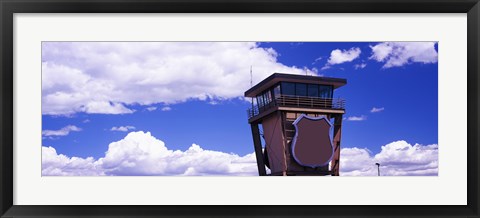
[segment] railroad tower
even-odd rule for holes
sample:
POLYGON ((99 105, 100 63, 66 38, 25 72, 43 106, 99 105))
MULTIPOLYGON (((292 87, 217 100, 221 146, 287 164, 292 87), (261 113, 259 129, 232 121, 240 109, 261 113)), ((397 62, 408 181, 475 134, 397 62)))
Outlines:
POLYGON ((274 73, 245 92, 245 97, 252 97, 252 107, 248 109, 248 121, 251 127, 259 174, 261 176, 267 175, 265 166, 270 169, 270 175, 298 176, 303 175, 326 175, 339 176, 340 147, 342 123, 342 118, 345 111, 345 100, 338 98, 334 98, 334 90, 346 84, 346 79, 274 73), (264 142, 262 147, 262 137, 264 142))

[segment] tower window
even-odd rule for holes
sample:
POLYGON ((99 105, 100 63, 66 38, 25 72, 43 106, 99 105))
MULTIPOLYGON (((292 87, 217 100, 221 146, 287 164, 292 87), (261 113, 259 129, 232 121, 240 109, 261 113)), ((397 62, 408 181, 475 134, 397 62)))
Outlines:
POLYGON ((314 84, 308 84, 308 96, 311 97, 319 97, 319 89, 318 85, 314 84))
POLYGON ((296 95, 299 96, 307 96, 307 85, 303 83, 297 83, 296 86, 296 95))
POLYGON ((278 86, 275 86, 273 90, 274 96, 274 98, 276 98, 280 97, 281 92, 280 89, 280 85, 276 85, 278 86))
POLYGON ((328 86, 322 85, 320 87, 320 97, 323 98, 332 98, 333 96, 333 91, 332 86, 328 86))
POLYGON ((282 82, 281 86, 282 92, 283 95, 287 95, 294 96, 295 94, 295 83, 286 82, 282 82))

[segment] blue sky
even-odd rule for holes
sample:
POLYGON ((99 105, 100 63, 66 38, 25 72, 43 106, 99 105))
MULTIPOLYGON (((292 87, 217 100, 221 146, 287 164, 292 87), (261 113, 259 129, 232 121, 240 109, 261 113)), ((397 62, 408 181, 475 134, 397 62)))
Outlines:
POLYGON ((438 129, 438 44, 434 42, 231 42, 227 43, 207 42, 102 42, 42 42, 42 115, 43 175, 254 175, 256 168, 253 156, 252 138, 245 111, 250 105, 249 101, 243 98, 243 92, 250 87, 250 65, 253 70, 253 84, 259 82, 274 72, 347 78, 347 85, 336 90, 333 97, 346 99, 346 112, 343 123, 342 146, 343 175, 372 175, 371 162, 383 160, 386 172, 392 175, 436 175, 438 163, 437 151, 438 129), (211 155, 217 155, 228 164, 218 171, 207 169, 225 163, 203 161, 203 171, 198 165, 198 157, 212 160, 211 155), (168 170, 158 171, 150 163, 157 163, 159 156, 152 155, 161 147, 166 155, 162 161, 168 170), (178 154, 186 160, 182 167, 165 160, 178 154), (188 149, 199 151, 192 156, 188 149), (140 151, 139 157, 129 153, 140 151), (427 157, 421 162, 415 157, 427 157), (141 167, 149 170, 138 172, 141 167), (409 168, 413 163, 417 167, 409 168))

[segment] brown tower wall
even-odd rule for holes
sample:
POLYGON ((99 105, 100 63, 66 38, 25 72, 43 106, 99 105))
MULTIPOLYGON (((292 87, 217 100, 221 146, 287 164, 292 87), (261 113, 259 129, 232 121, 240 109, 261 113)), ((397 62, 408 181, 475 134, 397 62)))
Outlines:
POLYGON ((280 113, 274 113, 263 120, 262 124, 263 130, 264 139, 265 139, 270 169, 272 173, 283 173, 286 169, 285 159, 286 157, 284 150, 285 146, 285 142, 283 134, 282 125, 282 119, 280 113))

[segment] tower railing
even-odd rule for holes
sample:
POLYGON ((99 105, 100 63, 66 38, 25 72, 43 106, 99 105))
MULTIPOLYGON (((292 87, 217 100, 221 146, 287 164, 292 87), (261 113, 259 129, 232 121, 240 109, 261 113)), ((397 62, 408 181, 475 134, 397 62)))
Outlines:
POLYGON ((345 109, 345 100, 340 98, 326 98, 316 97, 300 96, 280 95, 275 98, 270 102, 264 105, 255 105, 248 109, 247 110, 248 117, 249 119, 260 114, 261 113, 273 107, 278 107, 276 106, 285 107, 312 108, 325 109, 345 109))

